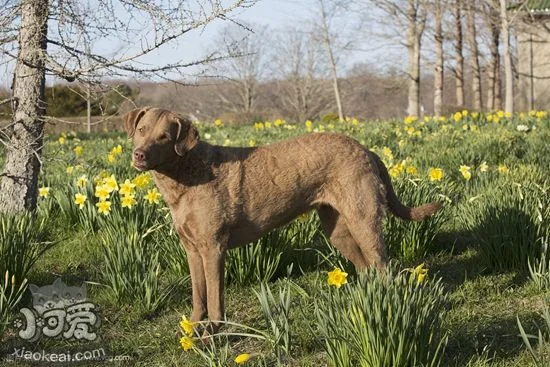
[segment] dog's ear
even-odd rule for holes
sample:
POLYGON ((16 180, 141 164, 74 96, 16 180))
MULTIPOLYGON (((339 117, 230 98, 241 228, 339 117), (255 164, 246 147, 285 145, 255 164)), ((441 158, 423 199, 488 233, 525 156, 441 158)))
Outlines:
POLYGON ((181 116, 177 116, 176 119, 177 131, 176 136, 175 151, 179 156, 183 156, 186 152, 194 148, 197 144, 199 140, 199 134, 197 129, 193 125, 191 121, 181 116))
POLYGON ((144 115, 151 107, 142 107, 144 108, 135 109, 127 113, 123 117, 125 124, 125 128, 130 139, 134 136, 137 125, 140 120, 144 115))

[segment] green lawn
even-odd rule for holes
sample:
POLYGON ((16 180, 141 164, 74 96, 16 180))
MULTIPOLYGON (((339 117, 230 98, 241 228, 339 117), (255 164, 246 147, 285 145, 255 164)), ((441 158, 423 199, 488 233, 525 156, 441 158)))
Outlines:
MULTIPOLYGON (((94 343, 43 339, 34 345, 39 349, 76 351, 102 348, 110 355, 127 355, 132 361, 113 364, 147 366, 208 366, 207 357, 219 366, 234 365, 233 358, 242 353, 254 354, 248 365, 320 366, 331 365, 319 316, 331 296, 343 305, 334 317, 346 321, 349 312, 344 294, 354 287, 361 291, 354 269, 325 241, 314 213, 300 218, 249 247, 233 251, 227 259, 226 286, 227 325, 205 346, 196 338, 194 350, 182 351, 178 324, 182 316, 190 314, 190 289, 185 256, 172 229, 170 215, 163 203, 151 203, 145 198, 155 185, 130 167, 130 142, 122 134, 106 133, 90 136, 67 133, 63 136, 48 136, 39 186, 51 188, 47 197, 40 197, 37 219, 47 223, 27 235, 39 242, 56 242, 25 274, 31 284, 48 285, 60 276, 67 285, 79 285, 86 280, 89 300, 100 307, 101 324, 97 331, 101 339, 94 343), (290 293, 287 320, 290 342, 274 341, 274 330, 266 321, 257 294, 265 281, 277 300, 281 291, 290 293), (138 185, 132 189, 136 202, 132 208, 121 208, 122 196, 116 189, 109 193, 110 211, 107 216, 97 212, 95 192, 113 174, 119 191, 126 179, 138 185), (349 273, 348 282, 339 289, 327 285, 327 272, 339 266, 349 273), (87 196, 82 209, 73 201, 76 192, 87 196)), ((445 204, 440 214, 422 223, 405 223, 388 215, 384 234, 397 269, 410 269, 424 262, 429 275, 421 284, 411 283, 412 293, 433 290, 439 277, 444 291, 435 314, 434 340, 412 340, 419 349, 448 337, 440 366, 535 366, 534 360, 520 336, 518 318, 529 335, 543 331, 544 344, 531 340, 537 357, 550 359, 550 344, 542 313, 550 295, 547 270, 538 286, 531 278, 527 264, 540 261, 542 244, 550 233, 550 197, 547 177, 550 172, 550 116, 543 113, 508 117, 503 114, 455 116, 439 120, 317 122, 293 124, 280 121, 238 127, 199 123, 201 138, 214 144, 238 146, 260 145, 313 131, 334 131, 350 135, 381 155, 389 169, 398 195, 406 205, 438 200, 445 204), (517 130, 519 124, 529 126, 529 132, 517 130), (442 177, 437 176, 436 169, 442 169, 442 177)), ((7 317, 12 320, 18 316, 17 309, 33 305, 28 293, 7 317)), ((345 330, 343 324, 333 329, 351 341, 361 333, 345 330)), ((10 262, 1 259, 9 245, 0 245, 0 271, 4 273, 10 262)), ((13 340, 14 327, 8 326, 2 339, 5 346, 13 340)), ((17 241, 10 226, 0 228, 0 235, 17 241)), ((406 297, 404 310, 418 308, 422 302, 408 304, 406 297)), ((392 303, 389 319, 400 314, 392 303)), ((364 288, 365 297, 372 295, 368 283, 364 288)), ((356 351, 351 365, 360 365, 356 351)), ((399 275, 408 278, 411 273, 405 270, 399 275)), ((381 325, 382 345, 386 333, 381 325)), ((413 325, 416 318, 402 322, 413 325)))

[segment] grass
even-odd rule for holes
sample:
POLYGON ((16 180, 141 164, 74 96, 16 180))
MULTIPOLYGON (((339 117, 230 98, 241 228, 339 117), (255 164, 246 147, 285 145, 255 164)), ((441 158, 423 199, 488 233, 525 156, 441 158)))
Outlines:
MULTIPOLYGON (((444 211, 428 223, 410 224, 389 218, 385 226, 385 237, 402 268, 424 263, 429 270, 426 282, 440 281, 448 297, 440 330, 449 338, 440 366, 532 366, 533 359, 520 334, 518 318, 526 334, 536 335, 543 326, 542 312, 550 290, 531 281, 525 254, 517 258, 511 266, 495 266, 500 255, 497 244, 487 250, 487 233, 502 233, 503 221, 487 221, 487 208, 477 201, 490 196, 489 204, 510 226, 537 221, 537 213, 546 213, 545 193, 529 192, 529 201, 500 200, 499 188, 509 182, 530 183, 550 174, 550 156, 538 154, 549 138, 548 120, 529 117, 528 123, 538 127, 527 134, 514 130, 519 118, 502 118, 499 125, 469 116, 461 121, 428 122, 405 125, 400 121, 369 123, 314 123, 312 129, 338 131, 352 136, 379 153, 398 177, 393 178, 398 196, 407 204, 424 202, 413 188, 419 184, 427 201, 435 198, 445 203, 444 211), (440 167, 446 172, 442 181, 429 182, 427 172, 430 167, 440 167), (460 164, 472 167, 472 178, 466 181, 458 170, 460 164), (517 218, 507 213, 518 207, 524 216, 517 218), (410 135, 406 129, 412 125, 422 136, 410 135), (490 166, 486 173, 479 169, 484 161, 490 166), (462 129, 465 124, 478 126, 478 130, 462 129), (499 165, 507 165, 508 173, 498 172, 499 165), (391 148, 391 156, 382 154, 384 146, 391 148), (414 166, 418 174, 406 173, 414 166)), ((178 323, 182 315, 190 315, 190 283, 186 281, 187 267, 168 213, 162 203, 148 206, 143 197, 154 184, 150 182, 136 189, 137 206, 132 209, 120 208, 120 195, 111 193, 113 209, 109 216, 98 215, 95 206, 94 179, 103 169, 115 175, 120 183, 137 175, 129 166, 129 143, 123 135, 103 133, 92 136, 66 134, 64 144, 59 144, 58 135, 48 137, 45 152, 45 169, 41 176, 41 185, 51 187, 51 197, 40 200, 40 214, 49 217, 47 239, 56 244, 39 257, 27 273, 28 283, 47 286, 59 275, 69 286, 88 281, 88 298, 101 307, 100 341, 91 343, 42 340, 39 347, 48 350, 77 350, 103 348, 111 355, 129 355, 132 360, 126 364, 140 366, 204 366, 208 364, 198 352, 183 352, 178 342, 178 323), (72 196, 79 191, 74 183, 67 185, 67 176, 74 181, 83 174, 88 177, 86 210, 82 212, 72 204, 72 196), (119 298, 113 290, 121 281, 135 288, 119 298), (112 163, 107 160, 108 153, 120 143, 122 151, 112 163), (157 295, 139 293, 140 282, 147 282, 157 295), (143 229, 153 229, 146 237, 131 237, 143 229), (79 157, 71 149, 81 145, 85 152, 79 157), (127 217, 133 224, 120 229, 127 217)), ((350 273, 349 283, 357 279, 350 264, 329 247, 318 228, 318 220, 312 214, 268 236, 256 244, 232 255, 227 276, 226 305, 228 324, 222 330, 229 335, 221 336, 213 352, 223 365, 235 365, 232 361, 239 353, 258 353, 249 365, 319 366, 329 364, 322 338, 314 331, 316 323, 313 295, 327 295, 326 272, 339 265, 350 273), (236 335, 256 330, 268 336, 282 335, 277 342, 236 335), (277 306, 280 313, 270 313, 270 307, 277 306), (266 281, 270 291, 260 286, 266 281)), ((200 124, 202 139, 218 144, 237 145, 262 144, 307 132, 307 126, 283 124, 276 128, 222 127, 200 124)), ((531 233, 519 238, 528 245, 548 232, 546 216, 531 233)), ((531 338, 531 345, 535 353, 549 349, 549 342, 543 338, 543 346, 531 338)), ((10 347, 9 331, 2 338, 0 350, 10 347)), ((30 305, 28 294, 21 305, 30 305)))

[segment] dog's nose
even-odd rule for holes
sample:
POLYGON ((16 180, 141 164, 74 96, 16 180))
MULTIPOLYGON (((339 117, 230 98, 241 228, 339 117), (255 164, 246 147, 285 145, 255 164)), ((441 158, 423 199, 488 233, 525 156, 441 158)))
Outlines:
POLYGON ((134 160, 137 161, 144 161, 146 157, 146 156, 144 151, 140 149, 136 149, 133 153, 134 160))

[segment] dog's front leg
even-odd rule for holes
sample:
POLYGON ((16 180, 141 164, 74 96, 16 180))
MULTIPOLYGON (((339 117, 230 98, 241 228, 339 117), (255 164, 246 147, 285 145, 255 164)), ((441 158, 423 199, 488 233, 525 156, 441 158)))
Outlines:
POLYGON ((203 265, 205 273, 207 288, 207 301, 208 317, 210 321, 210 333, 216 333, 225 317, 224 304, 224 269, 225 251, 216 246, 217 247, 206 249, 202 254, 203 265))
POLYGON ((207 310, 207 287, 202 258, 199 252, 187 249, 186 252, 188 260, 192 285, 192 311, 190 319, 191 322, 200 322, 204 316, 207 310))

